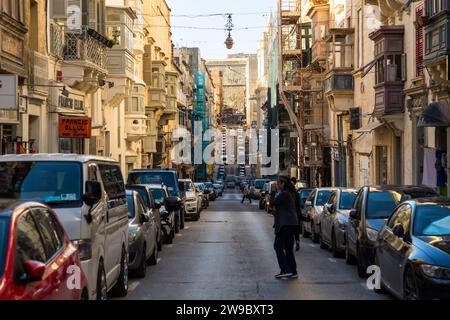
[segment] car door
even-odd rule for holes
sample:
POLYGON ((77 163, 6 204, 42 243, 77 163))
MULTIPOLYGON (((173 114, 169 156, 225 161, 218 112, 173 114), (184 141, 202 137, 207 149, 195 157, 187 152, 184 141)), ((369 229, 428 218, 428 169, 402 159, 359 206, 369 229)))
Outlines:
MULTIPOLYGON (((157 237, 160 233, 161 223, 161 219, 159 210, 155 208, 155 202, 154 198, 152 194, 149 190, 147 190, 152 210, 151 211, 154 221, 156 231, 157 233, 157 237)), ((200 207, 201 209, 201 205, 200 203, 200 207)))
POLYGON ((110 284, 114 284, 120 273, 120 267, 122 251, 122 245, 124 241, 124 236, 127 232, 128 226, 128 218, 126 200, 126 195, 123 178, 119 166, 112 164, 99 164, 98 166, 105 190, 107 199, 107 205, 108 209, 106 218, 105 241, 105 270, 109 289, 110 284))
POLYGON ((405 234, 409 234, 411 222, 412 209, 409 204, 404 204, 399 207, 388 222, 380 236, 380 267, 384 275, 383 278, 386 284, 399 294, 402 292, 402 272, 404 265, 405 258, 410 248, 410 244, 407 238, 401 238, 393 234, 394 225, 401 224, 405 230, 405 234))
POLYGON ((14 262, 14 269, 15 295, 18 300, 35 300, 54 299, 54 291, 58 288, 53 285, 55 281, 53 272, 48 266, 41 280, 29 283, 23 282, 27 277, 24 266, 25 262, 30 260, 45 263, 47 262, 47 256, 46 249, 43 242, 42 237, 33 218, 30 209, 21 214, 18 218, 16 226, 14 262))
POLYGON ((39 233, 41 234, 46 252, 47 260, 49 267, 53 286, 57 289, 52 293, 54 299, 61 299, 68 300, 73 298, 73 293, 68 288, 66 282, 67 274, 67 270, 71 264, 70 257, 64 252, 65 248, 64 237, 58 223, 48 209, 44 208, 33 208, 32 214, 37 226, 39 233))
POLYGON ((149 211, 144 202, 139 194, 136 194, 135 204, 136 210, 136 215, 138 218, 141 225, 141 229, 147 246, 146 249, 146 259, 149 255, 149 254, 153 248, 154 231, 153 228, 149 214, 149 211), (145 216, 149 218, 148 222, 143 221, 141 217, 145 216))
POLYGON ((332 195, 324 208, 322 216, 322 222, 324 223, 323 228, 323 232, 322 236, 327 243, 331 243, 331 231, 333 223, 333 220, 336 213, 337 200, 338 196, 338 191, 335 191, 332 195), (328 211, 327 206, 332 206, 332 211, 330 212, 328 211))
POLYGON ((361 216, 363 208, 363 205, 365 197, 365 190, 363 187, 359 192, 357 197, 352 208, 356 210, 357 217, 349 217, 346 233, 349 248, 352 253, 356 255, 356 247, 358 236, 358 230, 361 220, 361 216))

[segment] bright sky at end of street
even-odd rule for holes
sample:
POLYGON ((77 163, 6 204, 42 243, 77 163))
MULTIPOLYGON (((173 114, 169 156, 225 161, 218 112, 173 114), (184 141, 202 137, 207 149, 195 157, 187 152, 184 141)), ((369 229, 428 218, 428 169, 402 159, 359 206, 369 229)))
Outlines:
POLYGON ((256 53, 261 33, 265 30, 267 20, 271 11, 276 12, 277 1, 275 0, 198 0, 166 0, 172 11, 172 16, 171 20, 173 37, 173 41, 176 47, 186 46, 187 47, 199 47, 203 58, 207 59, 216 58, 225 58, 228 54, 239 53, 256 53), (232 50, 227 50, 224 43, 227 36, 225 29, 227 21, 226 13, 233 13, 233 22, 235 30, 232 31, 232 36, 234 40, 234 46, 232 50), (210 14, 214 16, 203 16, 210 14), (224 14, 223 16, 215 14, 224 14))

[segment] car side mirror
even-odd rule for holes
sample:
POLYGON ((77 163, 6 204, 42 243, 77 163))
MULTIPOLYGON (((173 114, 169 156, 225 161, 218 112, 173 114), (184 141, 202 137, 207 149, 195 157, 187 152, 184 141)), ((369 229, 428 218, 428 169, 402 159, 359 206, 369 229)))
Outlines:
POLYGON ((350 216, 352 219, 359 220, 360 217, 359 216, 358 210, 354 208, 350 210, 350 216))
POLYGON ((405 231, 402 224, 398 224, 393 227, 392 231, 394 235, 400 238, 403 238, 405 235, 405 231))
POLYGON ((172 196, 166 199, 166 206, 167 210, 171 212, 174 211, 181 209, 182 204, 182 200, 178 197, 172 196))
POLYGON ((83 200, 86 205, 90 207, 91 207, 98 203, 102 197, 102 190, 101 185, 99 182, 95 181, 87 181, 85 185, 85 190, 86 190, 83 196, 83 200))
POLYGON ((29 260, 24 263, 24 268, 26 275, 26 279, 24 279, 24 282, 28 282, 26 283, 41 281, 44 275, 46 269, 46 265, 43 263, 38 261, 30 260, 29 260))

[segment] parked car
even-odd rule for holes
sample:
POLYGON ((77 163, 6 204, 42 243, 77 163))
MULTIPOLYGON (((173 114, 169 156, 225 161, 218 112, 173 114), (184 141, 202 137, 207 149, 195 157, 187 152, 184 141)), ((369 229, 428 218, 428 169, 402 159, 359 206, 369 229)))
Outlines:
POLYGON ((177 174, 175 170, 169 169, 165 170, 161 169, 143 169, 131 171, 128 176, 128 184, 164 184, 168 189, 170 197, 176 197, 181 204, 180 208, 176 210, 175 215, 176 219, 175 223, 176 227, 176 232, 178 233, 180 229, 184 229, 185 221, 185 212, 183 203, 185 202, 186 196, 183 184, 179 185, 177 174))
POLYGON ((193 183, 191 179, 180 179, 179 182, 183 184, 186 192, 185 210, 186 216, 190 218, 194 221, 198 221, 200 218, 200 213, 202 205, 201 200, 193 183))
POLYGON ((208 193, 209 201, 215 201, 217 198, 217 193, 213 186, 214 185, 210 182, 206 182, 204 183, 205 189, 208 193))
POLYGON ((375 263, 381 268, 381 286, 399 298, 411 300, 434 299, 450 299, 450 199, 429 199, 414 200, 406 201, 397 207, 385 226, 381 230, 377 242, 376 256, 375 263))
POLYGON ((205 192, 205 187, 203 183, 194 183, 195 187, 196 187, 197 191, 200 196, 202 200, 202 209, 207 209, 209 206, 209 197, 205 192))
POLYGON ((266 209, 266 196, 269 192, 269 183, 265 183, 261 191, 261 193, 259 201, 259 209, 264 210, 266 209))
POLYGON ((347 223, 349 218, 349 214, 357 194, 357 190, 353 189, 340 189, 335 190, 326 204, 325 204, 320 221, 320 244, 321 248, 330 248, 334 257, 336 257, 345 252, 345 233, 347 223))
POLYGON ((0 300, 77 300, 89 298, 86 278, 82 270, 78 252, 61 225, 53 210, 46 206, 32 202, 22 202, 14 200, 0 200, 0 300), (80 288, 71 288, 67 285, 70 281, 70 277, 78 270, 80 284, 80 288))
POLYGON ((236 188, 238 179, 237 180, 237 176, 233 175, 228 175, 226 178, 226 187, 230 189, 233 188, 233 189, 236 188))
POLYGON ((213 186, 218 196, 218 197, 222 197, 223 196, 223 192, 222 187, 221 185, 216 183, 217 184, 213 184, 213 186))
POLYGON ((313 189, 307 188, 301 188, 297 190, 297 192, 299 197, 300 207, 301 216, 299 217, 300 221, 300 232, 303 233, 303 225, 302 221, 303 217, 303 211, 305 208, 305 204, 313 189))
POLYGON ((127 195, 129 227, 129 268, 132 273, 133 271, 138 278, 145 278, 147 263, 153 265, 157 264, 158 251, 156 218, 155 218, 153 210, 149 210, 138 192, 131 190, 127 190, 126 195, 127 195))
POLYGON ((138 192, 144 202, 146 211, 149 211, 149 216, 153 216, 155 220, 157 236, 157 246, 159 251, 163 250, 162 249, 162 232, 160 212, 161 205, 156 203, 154 199, 150 185, 126 185, 127 190, 132 190, 138 192))
POLYGON ((156 204, 161 207, 159 209, 161 221, 162 241, 166 244, 172 244, 175 236, 175 211, 170 211, 165 207, 167 199, 169 198, 169 193, 166 186, 162 185, 148 185, 151 191, 156 204))
POLYGON ((220 185, 222 190, 222 194, 224 192, 225 188, 225 184, 224 180, 220 179, 215 182, 220 185))
POLYGON ((327 202, 331 195, 336 189, 334 188, 315 188, 311 193, 309 197, 305 203, 304 210, 302 211, 303 221, 303 236, 306 237, 311 236, 313 242, 319 242, 320 224, 320 218, 323 212, 323 207, 327 202))
POLYGON ((346 227, 346 262, 349 264, 356 262, 359 276, 364 278, 367 274, 367 268, 374 263, 375 252, 375 248, 379 232, 386 222, 398 204, 408 200, 420 198, 435 197, 439 197, 435 190, 424 186, 401 186, 388 185, 377 187, 365 187, 361 188, 350 212, 349 220, 346 227))
POLYGON ((253 199, 259 200, 261 195, 260 194, 265 184, 270 182, 270 180, 266 179, 256 179, 254 185, 254 190, 252 196, 253 199))
POLYGON ((18 199, 36 201, 48 205, 55 211, 73 243, 78 247, 82 268, 87 278, 89 298, 106 299, 108 292, 116 296, 126 296, 128 289, 128 218, 125 187, 119 163, 108 158, 89 156, 61 154, 35 154, 31 155, 9 155, 0 157, 0 198, 18 199))

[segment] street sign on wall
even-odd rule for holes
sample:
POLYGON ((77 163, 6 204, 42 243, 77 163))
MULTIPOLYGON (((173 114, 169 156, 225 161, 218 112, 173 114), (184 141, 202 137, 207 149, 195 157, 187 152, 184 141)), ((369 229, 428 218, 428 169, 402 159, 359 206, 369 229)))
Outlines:
POLYGON ((18 79, 17 75, 12 75, 2 74, 0 77, 0 109, 4 109, 11 110, 17 109, 18 105, 18 79))
POLYGON ((87 139, 91 138, 92 122, 91 118, 87 117, 69 117, 59 116, 59 138, 83 138, 87 139))

